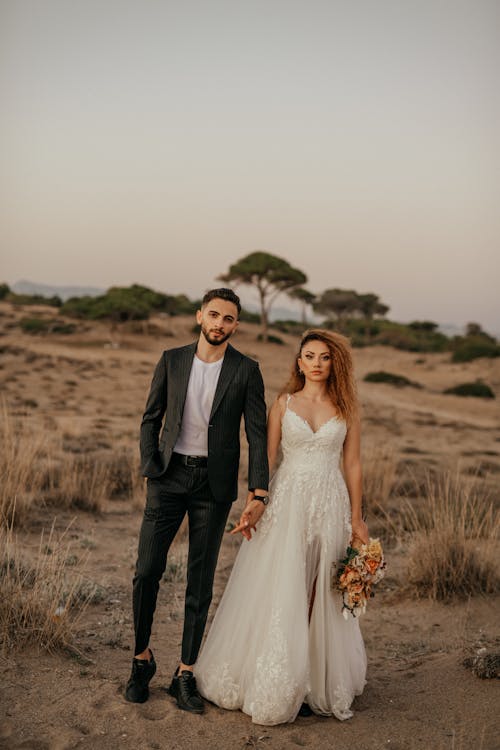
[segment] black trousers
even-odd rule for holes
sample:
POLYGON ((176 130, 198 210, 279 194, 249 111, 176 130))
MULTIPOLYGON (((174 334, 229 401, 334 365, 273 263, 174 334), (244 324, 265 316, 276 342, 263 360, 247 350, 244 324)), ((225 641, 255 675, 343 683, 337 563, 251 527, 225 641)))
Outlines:
POLYGON ((146 505, 139 539, 138 556, 133 584, 133 604, 135 635, 135 654, 141 653, 148 647, 160 580, 166 568, 168 550, 187 512, 189 528, 189 545, 187 569, 187 582, 181 659, 184 664, 191 665, 196 662, 212 597, 214 575, 221 543, 231 503, 219 503, 215 501, 209 486, 207 469, 203 467, 188 467, 179 463, 171 463, 163 476, 158 479, 148 479, 146 505))

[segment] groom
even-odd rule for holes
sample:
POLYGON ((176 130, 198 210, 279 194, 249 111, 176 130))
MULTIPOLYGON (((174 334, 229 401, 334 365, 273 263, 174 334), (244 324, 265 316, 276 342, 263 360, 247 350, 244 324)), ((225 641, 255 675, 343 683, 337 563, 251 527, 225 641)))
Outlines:
POLYGON ((248 476, 249 495, 239 523, 249 531, 257 523, 267 503, 268 469, 266 438, 266 412, 263 381, 257 362, 243 355, 228 343, 237 328, 241 309, 239 297, 231 290, 223 288, 208 291, 195 317, 202 330, 198 341, 190 345, 165 351, 157 364, 141 426, 140 444, 142 472, 147 478, 147 497, 139 540, 138 556, 133 584, 133 601, 135 636, 135 655, 125 694, 127 701, 142 703, 148 699, 148 685, 156 670, 156 664, 149 643, 159 584, 166 566, 167 552, 187 512, 189 523, 189 546, 181 659, 168 691, 182 709, 195 713, 204 712, 204 704, 197 690, 193 671, 202 639, 212 595, 213 580, 220 546, 231 504, 237 498, 240 445, 239 441, 240 423, 243 414, 249 447, 248 476))

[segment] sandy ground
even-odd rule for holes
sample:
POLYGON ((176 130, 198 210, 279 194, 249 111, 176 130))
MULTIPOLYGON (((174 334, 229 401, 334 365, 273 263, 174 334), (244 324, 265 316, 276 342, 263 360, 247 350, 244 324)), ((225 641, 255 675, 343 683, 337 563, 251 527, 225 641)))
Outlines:
MULTIPOLYGON (((184 582, 181 575, 162 582, 152 643, 159 668, 145 705, 129 705, 122 696, 132 657, 131 584, 141 512, 138 501, 106 500, 101 515, 39 506, 17 536, 28 553, 37 547, 41 528, 49 528, 56 515, 56 528, 61 531, 70 523, 72 549, 87 578, 101 587, 100 601, 87 607, 74 639, 81 657, 39 652, 33 648, 0 656, 0 747, 60 750, 72 748, 141 748, 238 750, 246 747, 276 750, 295 747, 373 750, 381 749, 490 750, 500 747, 498 681, 477 679, 462 663, 465 654, 482 645, 498 645, 499 599, 481 597, 446 605, 415 598, 404 587, 405 546, 392 543, 387 549, 388 574, 361 623, 370 665, 365 693, 354 701, 354 718, 346 722, 316 717, 300 718, 290 725, 269 728, 254 725, 247 716, 208 705, 205 716, 192 716, 179 711, 165 692, 180 650, 184 582)), ((163 349, 193 341, 191 319, 159 319, 143 335, 96 324, 73 336, 27 336, 14 326, 19 313, 0 305, 2 391, 9 411, 28 420, 43 420, 48 429, 62 432, 69 443, 102 445, 102 450, 136 450, 139 424, 154 365, 163 349)), ((485 491, 496 492, 500 467, 500 414, 498 402, 442 395, 443 388, 481 377, 500 395, 500 361, 482 360, 462 365, 451 365, 448 355, 417 355, 374 346, 354 352, 364 416, 364 451, 383 445, 397 460, 396 481, 408 466, 417 472, 429 467, 448 466, 463 473, 465 482, 473 471, 483 478, 485 491), (360 382, 365 373, 383 368, 422 383, 421 391, 360 382)), ((284 335, 285 346, 257 343, 255 327, 242 324, 233 345, 260 360, 270 403, 286 379, 297 340, 284 335)), ((222 593, 240 542, 226 535, 220 557, 211 616, 222 593)), ((243 450, 240 499, 232 514, 238 516, 245 493, 245 454, 243 450)), ((172 552, 172 560, 182 563, 184 544, 180 538, 172 552)))

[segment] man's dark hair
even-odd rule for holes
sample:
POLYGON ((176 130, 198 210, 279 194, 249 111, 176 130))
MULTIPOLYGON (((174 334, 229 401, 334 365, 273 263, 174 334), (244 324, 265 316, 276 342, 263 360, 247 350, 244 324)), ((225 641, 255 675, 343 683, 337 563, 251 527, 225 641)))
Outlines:
POLYGON ((238 319, 240 316, 241 310, 241 306, 240 299, 232 289, 226 288, 216 288, 208 291, 204 296, 202 300, 202 308, 206 305, 212 300, 218 298, 232 303, 237 307, 238 319))

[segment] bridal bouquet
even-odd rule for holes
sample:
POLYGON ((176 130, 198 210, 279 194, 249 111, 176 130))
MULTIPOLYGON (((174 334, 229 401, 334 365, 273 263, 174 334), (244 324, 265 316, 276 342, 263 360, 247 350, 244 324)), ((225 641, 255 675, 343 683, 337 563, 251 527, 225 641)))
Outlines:
POLYGON ((361 544, 359 549, 349 546, 347 549, 345 558, 338 563, 334 563, 332 567, 331 587, 341 592, 343 604, 342 608, 343 616, 347 620, 349 611, 352 616, 356 617, 365 612, 368 599, 375 595, 371 588, 382 579, 385 574, 386 565, 380 540, 370 538, 367 544, 361 544))

